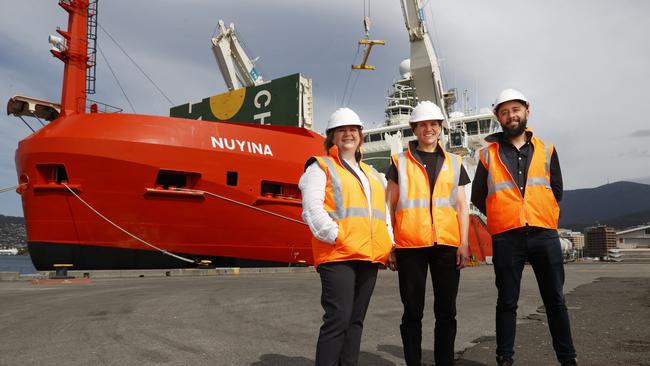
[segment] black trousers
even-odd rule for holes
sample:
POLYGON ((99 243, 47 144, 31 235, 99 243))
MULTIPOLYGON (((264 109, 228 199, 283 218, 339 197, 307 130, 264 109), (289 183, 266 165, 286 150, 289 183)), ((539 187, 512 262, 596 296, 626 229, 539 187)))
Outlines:
POLYGON ((357 365, 358 361, 364 319, 376 281, 378 265, 367 261, 345 261, 319 264, 317 270, 321 278, 322 288, 321 303, 325 312, 317 344, 315 366, 348 366, 357 365))
POLYGON ((493 260, 498 296, 496 310, 496 320, 497 356, 509 359, 513 358, 516 328, 517 308, 520 291, 520 283, 525 262, 528 261, 532 267, 545 308, 549 327, 557 359, 561 362, 573 359, 577 356, 572 340, 569 317, 563 292, 564 278, 563 256, 558 235, 555 230, 539 229, 531 229, 531 231, 521 232, 514 230, 499 234, 493 236, 493 260))
POLYGON ((404 307, 404 312, 400 328, 404 350, 406 365, 420 365, 422 356, 422 322, 425 300, 427 272, 431 272, 434 297, 434 313, 435 317, 434 336, 434 355, 436 366, 454 365, 454 346, 457 326, 456 317, 456 299, 459 285, 460 271, 456 269, 456 247, 440 245, 435 245, 431 247, 407 249, 396 249, 396 255, 401 299, 404 307))

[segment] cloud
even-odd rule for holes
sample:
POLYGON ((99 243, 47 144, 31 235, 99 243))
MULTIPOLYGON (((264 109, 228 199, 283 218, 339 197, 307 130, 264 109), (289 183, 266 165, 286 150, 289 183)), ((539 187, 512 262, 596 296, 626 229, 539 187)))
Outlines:
POLYGON ((650 137, 650 129, 639 129, 641 130, 636 130, 630 134, 629 133, 628 137, 637 138, 641 138, 650 137))
POLYGON ((622 151, 618 153, 618 157, 622 158, 631 159, 637 159, 650 158, 650 150, 647 148, 631 148, 624 151, 622 151))

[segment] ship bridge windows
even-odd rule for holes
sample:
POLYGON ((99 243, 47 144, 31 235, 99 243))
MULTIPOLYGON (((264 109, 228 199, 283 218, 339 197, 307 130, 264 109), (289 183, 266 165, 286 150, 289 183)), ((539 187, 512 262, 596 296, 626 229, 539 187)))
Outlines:
POLYGON ((384 141, 384 134, 388 134, 392 136, 396 135, 397 133, 401 131, 402 137, 408 137, 413 136, 413 131, 409 128, 405 128, 401 130, 400 130, 384 132, 379 132, 370 134, 366 134, 364 137, 364 142, 375 142, 384 141))
POLYGON ((369 142, 374 142, 381 141, 382 139, 382 134, 380 133, 373 133, 368 136, 369 142))
POLYGON ((468 135, 472 136, 474 135, 478 135, 479 128, 478 127, 478 121, 469 121, 464 123, 466 131, 467 131, 468 135))
POLYGON ((483 119, 479 120, 479 133, 482 134, 486 134, 490 133, 490 129, 492 121, 493 120, 487 119, 483 119))
POLYGON ((449 147, 452 148, 460 148, 467 147, 466 135, 464 130, 460 129, 455 129, 449 132, 449 147))
POLYGON ((398 107, 400 108, 393 108, 388 110, 387 113, 389 116, 400 115, 410 115, 412 111, 412 108, 402 107, 398 107))

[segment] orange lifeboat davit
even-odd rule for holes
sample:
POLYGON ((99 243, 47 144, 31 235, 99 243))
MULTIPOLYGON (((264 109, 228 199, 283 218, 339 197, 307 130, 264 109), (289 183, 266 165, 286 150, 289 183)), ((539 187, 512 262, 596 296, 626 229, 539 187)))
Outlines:
POLYGON ((486 224, 481 217, 475 214, 470 215, 469 228, 469 239, 471 262, 475 265, 486 262, 490 263, 492 255, 492 241, 491 236, 487 230, 486 224))

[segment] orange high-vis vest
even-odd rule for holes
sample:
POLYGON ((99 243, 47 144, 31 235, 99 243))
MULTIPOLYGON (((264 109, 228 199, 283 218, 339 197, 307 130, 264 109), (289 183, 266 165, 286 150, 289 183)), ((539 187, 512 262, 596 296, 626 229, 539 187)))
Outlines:
POLYGON ((509 171, 499 156, 499 144, 494 142, 479 151, 481 162, 488 172, 487 182, 488 194, 486 200, 486 208, 488 231, 493 235, 517 228, 530 226, 553 229, 558 228, 559 208, 550 185, 550 163, 553 152, 553 147, 550 143, 547 147, 542 141, 534 136, 530 139, 533 146, 533 154, 528 171, 524 197, 509 171))
MULTIPOLYGON (((435 244, 459 247, 461 243, 460 228, 457 215, 456 205, 462 161, 461 157, 443 150, 445 159, 435 183, 432 196, 430 191, 428 175, 424 167, 413 155, 410 145, 407 151, 393 155, 392 159, 398 173, 399 197, 395 211, 394 237, 397 248, 414 248, 431 246, 435 244)), ((443 149, 439 144, 438 148, 443 149)))
POLYGON ((386 217, 385 189, 378 172, 373 168, 362 162, 358 164, 370 182, 371 200, 372 207, 368 208, 368 200, 361 183, 342 163, 339 157, 337 147, 333 146, 329 151, 330 156, 315 157, 316 161, 326 174, 327 180, 324 201, 324 207, 328 214, 338 224, 338 233, 335 244, 324 243, 313 236, 312 243, 314 262, 316 268, 320 263, 354 260, 368 261, 385 264, 392 248, 392 243, 387 230, 386 217), (372 219, 369 211, 372 210, 372 219))

